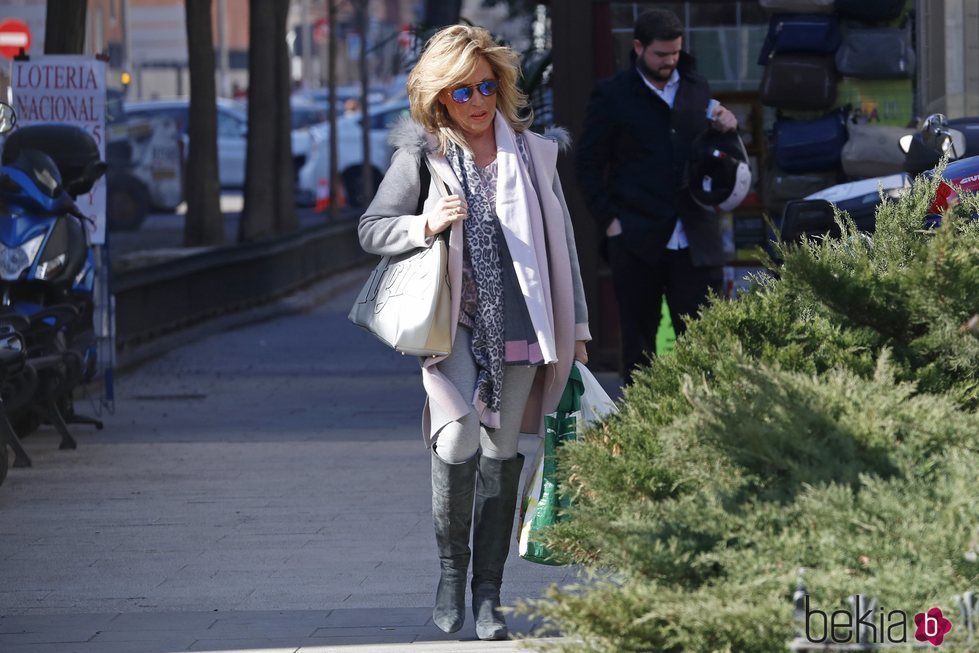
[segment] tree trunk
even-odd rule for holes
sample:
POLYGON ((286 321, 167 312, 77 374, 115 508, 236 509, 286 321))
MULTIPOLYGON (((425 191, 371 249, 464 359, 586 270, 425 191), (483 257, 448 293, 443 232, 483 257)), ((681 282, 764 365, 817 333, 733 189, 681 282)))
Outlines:
POLYGON ((220 207, 220 190, 218 170, 215 69, 210 0, 185 0, 190 80, 189 137, 189 150, 185 181, 185 195, 187 206, 184 234, 184 246, 205 246, 222 244, 224 240, 224 222, 220 207))
POLYGON ((275 145, 276 161, 274 169, 276 173, 275 225, 277 234, 284 234, 296 230, 299 226, 295 206, 295 181, 297 171, 294 164, 291 139, 292 135, 291 101, 292 85, 291 65, 286 37, 290 0, 278 0, 273 4, 275 11, 275 21, 272 41, 276 49, 275 53, 277 68, 275 77, 276 87, 273 97, 276 101, 276 141, 275 145))
POLYGON ((47 0, 47 7, 45 23, 45 43, 44 54, 82 54, 84 50, 86 29, 86 20, 87 0, 47 0))
POLYGON ((425 0, 424 25, 425 29, 434 29, 459 23, 461 12, 461 0, 425 0))
POLYGON ((294 206, 294 171, 291 147, 290 70, 285 39, 288 0, 250 0, 248 118, 248 134, 244 204, 238 237, 241 242, 258 240, 295 229, 298 223, 294 206))

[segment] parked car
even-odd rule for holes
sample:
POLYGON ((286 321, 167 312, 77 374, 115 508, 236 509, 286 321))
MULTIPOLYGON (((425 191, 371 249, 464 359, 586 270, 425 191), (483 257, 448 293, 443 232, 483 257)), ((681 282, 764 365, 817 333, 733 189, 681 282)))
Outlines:
MULTIPOLYGON (((303 89, 295 91, 292 95, 293 101, 312 103, 323 108, 324 112, 328 110, 329 88, 319 88, 303 89)), ((338 115, 342 115, 349 100, 353 100, 359 103, 362 97, 360 85, 342 85, 337 88, 336 104, 338 115)), ((385 102, 387 96, 386 89, 382 86, 372 85, 368 93, 368 103, 372 105, 385 102)), ((405 87, 402 83, 401 90, 405 87)))
POLYGON ((163 117, 134 117, 130 120, 112 121, 107 126, 106 159, 108 166, 106 207, 108 228, 114 230, 136 230, 142 223, 151 209, 173 212, 183 199, 181 136, 173 120, 163 117))
MULTIPOLYGON (((364 160, 361 124, 362 116, 358 113, 344 115, 337 120, 338 168, 347 200, 353 206, 365 206, 371 198, 364 196, 362 181, 362 169, 364 160)), ((390 127, 409 113, 408 100, 399 100, 369 108, 370 152, 370 161, 375 191, 390 163, 392 149, 387 140, 390 127)), ((297 183, 297 194, 301 203, 312 204, 328 183, 330 160, 330 125, 326 123, 311 127, 312 142, 308 158, 299 171, 297 183)))
POLYGON ((295 130, 305 129, 320 123, 324 123, 329 121, 329 112, 327 108, 311 101, 305 101, 294 97, 291 101, 292 129, 295 130))
MULTIPOLYGON (((217 102, 217 127, 219 179, 222 188, 243 188, 245 180, 245 168, 247 145, 247 112, 240 103, 225 99, 219 98, 217 102)), ((125 103, 125 112, 128 120, 134 117, 164 117, 172 119, 178 126, 181 134, 186 138, 188 127, 189 98, 132 102, 125 103)), ((304 164, 310 140, 302 130, 293 130, 292 143, 294 165, 297 170, 304 164)))
POLYGON ((128 121, 123 108, 123 94, 111 91, 106 94, 106 160, 108 167, 106 178, 107 190, 106 207, 108 228, 114 230, 134 230, 140 226, 151 209, 173 211, 183 199, 181 136, 173 120, 163 117, 134 116, 128 121))

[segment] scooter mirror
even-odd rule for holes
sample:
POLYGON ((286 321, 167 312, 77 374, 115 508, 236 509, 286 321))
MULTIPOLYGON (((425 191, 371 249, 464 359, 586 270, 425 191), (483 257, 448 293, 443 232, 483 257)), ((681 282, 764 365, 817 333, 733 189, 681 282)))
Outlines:
POLYGON ((967 144, 964 132, 956 129, 948 129, 948 143, 952 161, 963 157, 966 151, 967 144))
POLYGON ((920 132, 923 145, 939 155, 949 154, 951 161, 960 158, 964 155, 966 147, 966 139, 963 132, 949 127, 946 117, 942 114, 937 113, 928 116, 924 121, 920 132))
POLYGON ((0 134, 5 134, 13 130, 16 123, 16 115, 13 107, 8 104, 0 102, 0 134))
POLYGON ((943 114, 932 114, 925 119, 920 130, 923 142, 925 146, 932 150, 943 154, 948 148, 944 141, 947 134, 947 120, 943 114))
POLYGON ((904 154, 908 154, 910 151, 914 137, 911 133, 907 135, 903 136, 899 139, 899 146, 901 150, 904 154))

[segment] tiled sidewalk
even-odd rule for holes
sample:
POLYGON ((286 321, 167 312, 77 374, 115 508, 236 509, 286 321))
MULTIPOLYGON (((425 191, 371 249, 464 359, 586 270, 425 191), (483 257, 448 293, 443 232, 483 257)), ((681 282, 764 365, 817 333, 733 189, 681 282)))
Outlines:
MULTIPOLYGON (((471 618, 461 632, 445 636, 429 622, 438 568, 431 525, 428 454, 418 432, 423 397, 416 362, 388 351, 345 319, 356 288, 350 287, 317 309, 215 335, 173 350, 117 381, 118 410, 101 433, 76 426, 80 449, 60 452, 49 428, 24 440, 36 464, 33 469, 12 469, 0 495, 0 653, 174 653, 178 651, 323 652, 328 651, 519 651, 517 642, 475 642, 471 618)), ((548 584, 573 581, 573 570, 535 565, 517 559, 513 552, 504 585, 504 603, 539 595, 548 584)), ((534 624, 511 616, 515 632, 529 634, 534 624)), ((520 447, 530 457, 537 439, 527 437, 520 447)))

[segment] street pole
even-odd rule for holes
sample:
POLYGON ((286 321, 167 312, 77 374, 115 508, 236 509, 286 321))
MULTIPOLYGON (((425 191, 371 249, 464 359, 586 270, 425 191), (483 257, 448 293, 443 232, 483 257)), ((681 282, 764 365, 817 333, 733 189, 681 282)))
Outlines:
POLYGON ((329 167, 330 181, 330 218, 332 222, 338 219, 338 211, 337 200, 339 196, 339 189, 337 145, 336 84, 336 63, 337 47, 336 43, 337 35, 336 19, 337 15, 336 6, 337 0, 327 0, 328 14, 328 85, 329 91, 328 95, 330 128, 330 163, 329 167))
POLYGON ((229 68, 229 55, 226 36, 226 0, 218 0, 217 7, 219 66, 218 75, 219 80, 218 87, 219 95, 226 97, 230 95, 230 91, 228 82, 229 68))
POLYGON ((358 0, 357 9, 359 28, 361 34, 360 45, 360 65, 362 128, 362 144, 363 158, 361 182, 365 209, 372 197, 373 193, 373 169, 370 156, 370 125, 368 99, 369 91, 369 79, 367 45, 369 22, 368 8, 369 0, 358 0))
MULTIPOLYGON (((123 36, 123 62, 122 67, 123 71, 130 74, 130 86, 132 83, 133 72, 131 52, 130 15, 129 0, 123 0, 120 4, 121 24, 123 36)), ((128 85, 126 90, 128 91, 128 85)), ((131 97, 126 99, 132 99, 131 97)))
POLYGON ((312 32, 310 24, 310 0, 302 0, 301 11, 302 57, 302 74, 303 88, 310 88, 312 84, 312 40, 311 36, 312 32))

